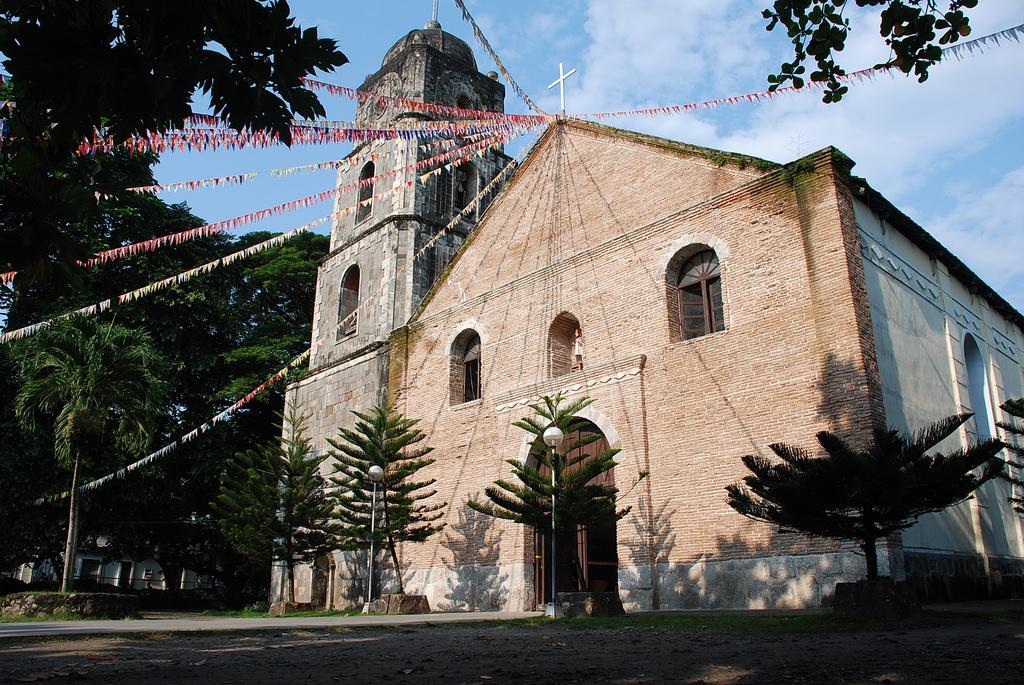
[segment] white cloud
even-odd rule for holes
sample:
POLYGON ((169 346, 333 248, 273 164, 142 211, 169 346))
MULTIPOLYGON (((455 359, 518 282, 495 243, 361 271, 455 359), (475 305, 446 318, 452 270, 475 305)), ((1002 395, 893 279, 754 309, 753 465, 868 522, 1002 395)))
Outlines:
POLYGON ((944 215, 931 217, 925 226, 934 236, 969 266, 1018 309, 1024 309, 1024 234, 1021 224, 1024 213, 1024 165, 1006 174, 995 186, 985 189, 963 187, 956 199, 956 204, 952 210, 944 215))
MULTIPOLYGON (((898 200, 926 183, 931 175, 991 141, 1001 127, 1022 119, 1024 90, 1012 85, 1018 82, 1024 51, 1012 46, 936 67, 926 84, 901 76, 853 85, 841 104, 826 106, 815 93, 785 96, 768 103, 739 105, 699 114, 649 119, 616 120, 610 123, 692 142, 784 161, 829 145, 837 146, 858 162, 857 172, 870 178, 875 186, 898 200)), ((590 38, 581 81, 568 89, 571 108, 581 112, 671 104, 764 89, 766 76, 790 55, 788 41, 782 33, 766 34, 761 16, 745 1, 658 0, 638 6, 609 0, 591 0, 586 28, 590 38)), ((853 30, 840 60, 851 70, 883 61, 888 53, 877 31, 877 12, 850 7, 853 30)), ((1007 2, 980 6, 972 15, 977 36, 1009 26, 1020 20, 1007 2)), ((543 101, 549 106, 556 100, 550 96, 543 101)))

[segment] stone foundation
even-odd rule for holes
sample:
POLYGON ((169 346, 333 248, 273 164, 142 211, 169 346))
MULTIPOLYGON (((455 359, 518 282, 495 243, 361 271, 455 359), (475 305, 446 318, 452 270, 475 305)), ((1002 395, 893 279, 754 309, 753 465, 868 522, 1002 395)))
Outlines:
POLYGON ((913 586, 918 597, 922 603, 992 599, 1024 599, 1024 558, 984 557, 975 555, 936 552, 904 551, 907 579, 913 586))
MULTIPOLYGON (((831 554, 769 557, 713 561, 701 560, 689 564, 661 563, 651 566, 635 566, 619 567, 619 593, 626 611, 690 609, 792 609, 830 605, 836 582, 853 582, 864 576, 864 559, 851 551, 831 554)), ((886 555, 880 554, 880 564, 888 568, 886 555)))
POLYGON ((83 617, 102 617, 117 619, 136 616, 138 612, 139 598, 133 595, 98 593, 71 593, 67 594, 49 593, 33 593, 29 592, 9 595, 0 600, 0 615, 11 617, 36 617, 57 616, 66 614, 83 617))

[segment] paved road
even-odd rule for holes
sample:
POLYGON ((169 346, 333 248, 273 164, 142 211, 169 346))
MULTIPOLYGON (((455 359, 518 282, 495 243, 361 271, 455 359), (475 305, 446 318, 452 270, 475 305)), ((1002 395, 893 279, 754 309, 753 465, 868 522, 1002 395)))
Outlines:
POLYGON ((118 620, 34 622, 18 623, 0 623, 0 639, 8 637, 81 635, 88 634, 225 631, 286 630, 334 627, 362 627, 471 622, 523 619, 543 615, 538 612, 467 612, 463 613, 436 613, 425 615, 309 617, 303 618, 229 618, 192 616, 185 618, 118 620))

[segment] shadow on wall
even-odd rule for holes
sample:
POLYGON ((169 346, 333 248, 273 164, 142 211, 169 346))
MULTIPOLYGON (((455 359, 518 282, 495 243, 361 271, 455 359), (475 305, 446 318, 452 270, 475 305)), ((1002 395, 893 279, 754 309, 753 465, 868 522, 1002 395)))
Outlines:
POLYGON ((499 564, 500 551, 498 533, 493 528, 495 519, 463 506, 458 508, 458 520, 444 529, 441 547, 449 552, 450 560, 444 562, 447 572, 445 580, 447 587, 442 605, 436 608, 443 610, 493 611, 503 608, 508 597, 508 580, 502 573, 499 564))
MULTIPOLYGON (((334 597, 334 608, 343 610, 350 609, 359 609, 364 605, 367 588, 369 550, 342 551, 336 558, 334 597)), ((375 597, 393 590, 396 585, 389 558, 383 550, 378 549, 375 554, 373 593, 375 597)))
MULTIPOLYGON (((848 362, 839 360, 831 350, 826 355, 821 371, 821 379, 815 384, 820 397, 818 407, 818 417, 826 422, 829 431, 836 433, 845 439, 852 439, 857 442, 871 439, 873 424, 869 406, 864 397, 864 370, 848 362), (852 405, 851 398, 857 398, 857 407, 852 405)), ((813 435, 806 436, 807 447, 812 447, 816 442, 813 435)))
POLYGON ((662 608, 660 593, 660 570, 669 563, 670 554, 676 545, 676 535, 671 523, 678 510, 666 500, 656 507, 651 506, 650 495, 640 498, 640 502, 625 520, 631 531, 621 546, 626 548, 629 554, 628 567, 620 559, 619 582, 620 597, 624 603, 655 610, 662 608))

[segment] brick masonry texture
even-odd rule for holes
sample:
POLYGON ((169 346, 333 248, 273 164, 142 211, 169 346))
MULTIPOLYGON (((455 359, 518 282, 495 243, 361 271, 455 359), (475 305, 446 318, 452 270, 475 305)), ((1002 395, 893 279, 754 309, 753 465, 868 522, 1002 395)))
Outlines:
MULTIPOLYGON (((464 503, 511 470, 503 460, 525 456, 525 433, 510 424, 529 411, 514 399, 528 399, 540 384, 594 397, 592 419, 621 451, 615 479, 633 510, 617 527, 621 590, 637 606, 771 605, 770 597, 800 596, 766 590, 758 597, 754 559, 785 570, 787 557, 844 552, 835 544, 778 532, 740 517, 726 505, 724 487, 746 475, 740 456, 767 452, 767 444, 779 441, 812 446, 814 433, 825 428, 861 440, 881 418, 880 394, 870 361, 870 323, 850 198, 842 180, 849 162, 831 148, 811 156, 800 169, 765 170, 726 159, 651 144, 594 125, 554 125, 501 195, 418 316, 392 337, 388 392, 406 415, 421 419, 438 461, 424 474, 437 479, 438 498, 449 503, 446 531, 428 543, 404 548, 403 557, 413 576, 429 576, 428 570, 472 565, 486 535, 498 541, 495 563, 530 568, 533 534, 519 526, 497 521, 472 526, 472 535, 464 534, 464 503), (721 260, 727 330, 689 341, 673 342, 665 275, 674 254, 695 244, 716 248, 721 260), (451 404, 449 351, 457 334, 471 326, 482 339, 482 400, 460 405, 451 404), (563 311, 580 321, 585 343, 584 370, 548 382, 548 330, 563 311), (701 598, 698 585, 656 602, 657 574, 692 576, 695 563, 732 571, 731 582, 743 586, 717 603, 701 598), (652 475, 637 488, 629 488, 641 470, 652 475), (614 369, 601 383, 588 370, 614 369)), ((802 593, 806 603, 820 598, 843 573, 807 573, 800 582, 826 586, 802 593)), ((831 567, 860 573, 857 559, 831 567)))

